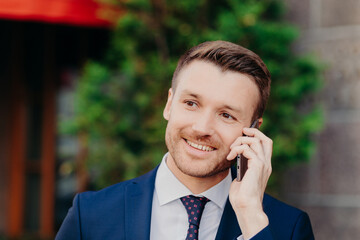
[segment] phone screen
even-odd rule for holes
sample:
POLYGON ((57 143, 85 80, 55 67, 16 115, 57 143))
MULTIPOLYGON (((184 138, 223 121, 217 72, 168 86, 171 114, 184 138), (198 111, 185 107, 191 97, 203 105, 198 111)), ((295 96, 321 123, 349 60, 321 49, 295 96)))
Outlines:
MULTIPOLYGON (((238 154, 236 158, 237 166, 237 181, 241 181, 245 174, 248 168, 248 159, 241 154, 238 154)), ((257 119, 251 124, 250 128, 259 128, 259 120, 257 119)), ((245 134, 244 136, 246 136, 245 134)))

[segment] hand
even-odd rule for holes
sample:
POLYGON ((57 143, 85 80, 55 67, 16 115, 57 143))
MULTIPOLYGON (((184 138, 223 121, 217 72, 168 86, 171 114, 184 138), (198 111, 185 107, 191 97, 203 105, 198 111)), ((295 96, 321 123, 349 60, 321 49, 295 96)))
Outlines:
POLYGON ((248 160, 248 168, 241 182, 234 180, 231 186, 229 194, 230 201, 236 214, 245 239, 249 239, 268 225, 268 219, 262 208, 262 202, 266 186, 272 170, 271 166, 272 144, 272 140, 257 129, 253 128, 244 128, 243 131, 246 136, 238 137, 230 147, 230 152, 227 157, 228 160, 232 160, 239 154, 243 154, 248 160))

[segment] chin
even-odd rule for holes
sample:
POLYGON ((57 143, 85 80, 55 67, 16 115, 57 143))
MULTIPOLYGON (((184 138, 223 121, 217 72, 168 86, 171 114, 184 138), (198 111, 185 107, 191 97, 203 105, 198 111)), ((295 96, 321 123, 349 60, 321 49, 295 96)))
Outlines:
POLYGON ((232 163, 233 162, 227 162, 229 161, 213 166, 206 164, 186 163, 178 163, 175 159, 175 163, 179 170, 185 174, 189 176, 200 178, 204 178, 211 177, 215 176, 226 171, 231 167, 232 163))

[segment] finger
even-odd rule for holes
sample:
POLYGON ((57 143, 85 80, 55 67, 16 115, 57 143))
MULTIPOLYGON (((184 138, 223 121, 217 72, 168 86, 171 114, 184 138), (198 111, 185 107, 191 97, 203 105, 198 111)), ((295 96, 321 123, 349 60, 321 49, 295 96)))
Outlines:
POLYGON ((265 164, 266 168, 271 169, 271 165, 272 147, 272 140, 269 138, 267 136, 257 129, 251 128, 244 128, 243 130, 245 134, 249 136, 250 137, 240 137, 242 138, 237 141, 242 141, 244 145, 245 144, 249 142, 254 142, 251 146, 255 151, 258 155, 260 160, 263 160, 264 164, 265 164), (257 146, 257 144, 261 145, 261 148, 256 148, 252 146, 257 146), (259 141, 259 143, 256 142, 259 141))
POLYGON ((229 153, 226 158, 226 159, 230 161, 235 159, 236 158, 238 154, 242 154, 246 146, 247 145, 241 145, 231 148, 230 152, 229 153))
POLYGON ((236 158, 237 154, 242 154, 248 161, 248 169, 253 169, 252 173, 253 177, 260 176, 257 174, 269 176, 271 172, 271 165, 267 164, 267 162, 263 159, 259 158, 255 152, 247 145, 240 145, 242 146, 237 146, 233 149, 235 153, 236 154, 230 155, 231 159, 234 155, 236 158))
POLYGON ((261 139, 259 139, 255 137, 239 137, 230 147, 230 149, 240 145, 245 145, 243 144, 250 146, 251 149, 256 152, 256 153, 261 159, 265 158, 265 156, 263 146, 260 140, 261 139))
POLYGON ((238 154, 242 154, 244 156, 249 159, 254 159, 254 158, 258 159, 259 158, 255 151, 248 146, 249 145, 244 144, 244 145, 237 146, 232 148, 230 152, 227 157, 227 160, 231 160, 230 161, 236 158, 238 154))
POLYGON ((243 128, 243 130, 244 134, 248 136, 253 137, 260 139, 261 142, 263 147, 266 158, 271 158, 273 146, 273 141, 259 130, 255 128, 243 128))

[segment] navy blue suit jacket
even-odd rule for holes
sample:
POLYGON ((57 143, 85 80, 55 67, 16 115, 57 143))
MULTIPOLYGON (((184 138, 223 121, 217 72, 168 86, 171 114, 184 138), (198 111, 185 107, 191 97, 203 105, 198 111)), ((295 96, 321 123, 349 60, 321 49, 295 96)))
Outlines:
MULTIPOLYGON (((56 240, 116 240, 144 240, 149 239, 150 231, 152 202, 153 196, 155 179, 157 168, 143 176, 114 185, 97 192, 87 192, 79 194, 74 198, 73 206, 70 209, 56 237, 56 240)), ((253 240, 312 240, 314 238, 309 218, 307 214, 297 209, 287 205, 265 194, 263 202, 264 210, 269 219, 269 225, 254 237, 253 240)), ((216 237, 216 240, 232 240, 241 235, 241 230, 239 227, 236 216, 229 201, 227 201, 216 237)))

